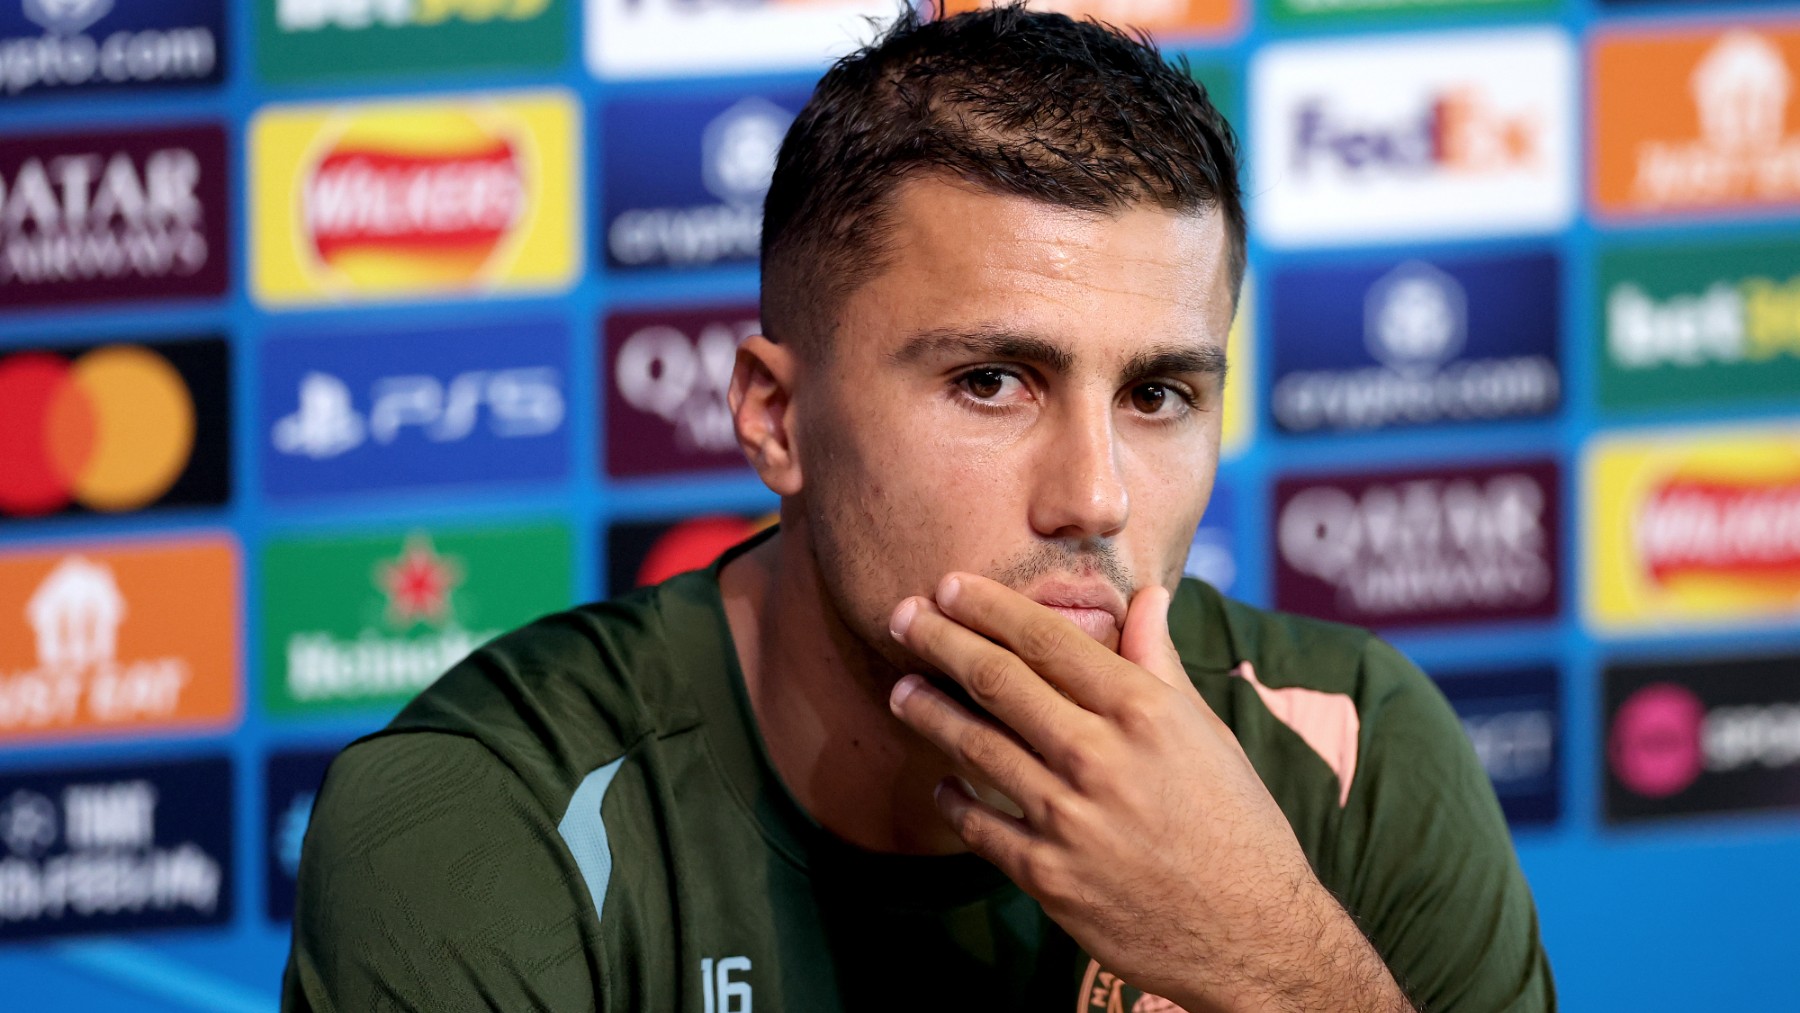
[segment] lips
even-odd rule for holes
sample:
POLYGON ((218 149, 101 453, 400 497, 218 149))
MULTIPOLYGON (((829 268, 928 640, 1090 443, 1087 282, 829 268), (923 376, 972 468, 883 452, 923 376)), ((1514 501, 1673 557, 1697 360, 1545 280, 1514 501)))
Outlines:
POLYGON ((1120 592, 1109 584, 1088 582, 1052 582, 1025 591, 1027 596, 1067 618, 1085 633, 1097 641, 1110 644, 1116 640, 1123 628, 1126 605, 1120 592))

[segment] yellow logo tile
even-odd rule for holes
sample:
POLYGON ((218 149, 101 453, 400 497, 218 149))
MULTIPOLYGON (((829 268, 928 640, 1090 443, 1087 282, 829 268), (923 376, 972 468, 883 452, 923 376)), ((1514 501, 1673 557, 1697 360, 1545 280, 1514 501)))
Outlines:
POLYGON ((1585 459, 1584 522, 1588 552, 1586 590, 1587 613, 1593 626, 1608 632, 1665 628, 1674 625, 1710 625, 1800 616, 1800 425, 1737 430, 1667 431, 1603 438, 1589 445, 1585 459))
POLYGON ((252 290, 258 302, 270 306, 465 296, 494 292, 558 290, 574 281, 581 263, 581 180, 578 103, 563 91, 417 101, 269 107, 258 114, 250 127, 252 290))
POLYGON ((1254 391, 1256 380, 1254 356, 1253 323, 1256 307, 1252 282, 1247 276, 1240 294, 1238 311, 1228 335, 1227 347, 1228 377, 1224 395, 1220 454, 1222 458, 1236 457, 1247 448, 1254 433, 1254 391))

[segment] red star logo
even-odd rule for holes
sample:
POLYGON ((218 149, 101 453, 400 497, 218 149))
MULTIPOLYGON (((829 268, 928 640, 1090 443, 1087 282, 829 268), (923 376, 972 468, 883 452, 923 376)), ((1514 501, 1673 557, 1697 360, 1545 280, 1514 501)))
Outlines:
POLYGON ((377 564, 374 583, 388 598, 387 619, 393 626, 406 627, 422 621, 441 626, 449 616, 451 593, 463 582, 464 576, 461 565, 453 559, 445 559, 437 554, 427 534, 416 532, 407 537, 398 559, 377 564))

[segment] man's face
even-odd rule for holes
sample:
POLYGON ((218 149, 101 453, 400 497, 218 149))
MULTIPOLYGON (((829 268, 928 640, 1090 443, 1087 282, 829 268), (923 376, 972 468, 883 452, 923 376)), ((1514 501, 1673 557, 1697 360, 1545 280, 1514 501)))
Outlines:
POLYGON ((1225 346, 1233 312, 1227 234, 1221 218, 1136 207, 1108 216, 1082 213, 930 178, 904 183, 893 206, 890 265, 847 298, 831 348, 803 367, 794 392, 802 504, 828 593, 852 631, 898 666, 908 663, 886 632, 889 613, 906 595, 930 594, 945 573, 956 570, 988 575, 1063 613, 1115 651, 1128 600, 1137 589, 1158 583, 1173 589, 1211 490, 1218 455, 1225 346))

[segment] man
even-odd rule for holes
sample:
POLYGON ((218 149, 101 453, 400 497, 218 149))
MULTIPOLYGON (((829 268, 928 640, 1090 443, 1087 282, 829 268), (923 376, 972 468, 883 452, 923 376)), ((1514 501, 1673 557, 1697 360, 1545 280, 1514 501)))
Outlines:
POLYGON ((740 444, 781 503, 781 525, 704 572, 538 622, 482 648, 332 767, 307 839, 284 1007, 302 1009, 796 1010, 1539 1010, 1555 1002, 1531 903, 1490 788, 1443 700, 1397 652, 1358 630, 1254 611, 1180 575, 1216 469, 1225 347, 1245 258, 1233 139, 1201 89, 1147 46, 1099 26, 1007 7, 926 23, 905 17, 876 44, 828 72, 783 145, 765 210, 763 336, 741 347, 730 395, 740 444))

